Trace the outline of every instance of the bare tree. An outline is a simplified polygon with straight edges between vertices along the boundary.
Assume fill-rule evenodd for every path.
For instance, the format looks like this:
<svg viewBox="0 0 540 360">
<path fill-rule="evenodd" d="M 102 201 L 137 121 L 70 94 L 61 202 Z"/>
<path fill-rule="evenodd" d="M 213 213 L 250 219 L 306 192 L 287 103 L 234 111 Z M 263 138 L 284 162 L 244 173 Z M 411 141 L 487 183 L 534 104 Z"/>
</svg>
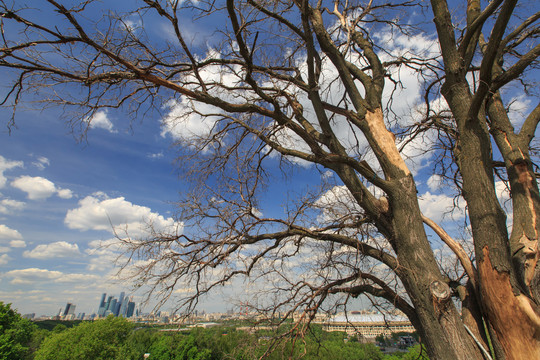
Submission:
<svg viewBox="0 0 540 360">
<path fill-rule="evenodd" d="M 223 3 L 212 1 L 143 1 L 131 15 L 107 12 L 101 20 L 91 23 L 85 15 L 94 4 L 92 0 L 69 6 L 50 0 L 31 4 L 56 15 L 54 23 L 45 23 L 29 8 L 1 0 L 2 40 L 0 66 L 16 76 L 2 103 L 16 108 L 25 93 L 35 100 L 81 111 L 71 118 L 73 126 L 87 127 L 94 113 L 105 107 L 126 108 L 136 117 L 168 103 L 170 122 L 198 121 L 205 129 L 179 141 L 186 178 L 193 180 L 193 191 L 178 202 L 183 233 L 166 234 L 155 231 L 148 239 L 124 239 L 132 261 L 141 260 L 138 277 L 166 299 L 178 284 L 190 284 L 195 292 L 182 303 L 190 309 L 200 296 L 239 277 L 267 280 L 259 290 L 265 297 L 255 307 L 268 312 L 303 313 L 294 329 L 301 332 L 317 312 L 345 305 L 350 298 L 365 294 L 401 310 L 418 330 L 432 359 L 483 359 L 490 336 L 497 358 L 530 359 L 540 358 L 540 336 L 538 244 L 540 198 L 530 150 L 540 116 L 540 106 L 530 112 L 517 130 L 510 120 L 502 91 L 516 82 L 531 92 L 527 71 L 537 70 L 540 47 L 537 43 L 539 11 L 527 17 L 515 0 L 493 0 L 485 6 L 478 0 L 469 0 L 465 7 L 451 12 L 446 0 L 432 0 L 429 11 L 422 2 L 229 0 Z M 475 251 L 471 255 L 437 223 L 421 214 L 415 181 L 408 159 L 411 144 L 422 144 L 422 138 L 433 147 L 430 151 L 440 159 L 438 169 L 451 180 L 465 200 Z M 300 163 L 315 164 L 325 180 L 327 170 L 335 176 L 316 187 L 298 191 L 286 205 L 282 216 L 266 217 L 257 209 L 273 175 L 269 171 L 278 159 L 285 175 Z M 424 115 L 415 121 L 393 111 L 394 91 L 401 85 L 399 75 L 402 69 L 414 69 L 426 86 Z M 184 35 L 180 16 L 219 19 L 221 31 L 214 33 L 212 50 L 195 46 Z M 396 53 L 387 47 L 393 37 L 413 38 L 430 27 L 430 12 L 434 17 L 439 50 Z M 433 230 L 461 264 L 458 271 L 444 273 L 427 238 L 427 227 Z M 505 213 L 496 195 L 495 175 L 507 181 L 511 194 L 513 226 L 509 234 Z M 170 29 L 170 40 L 148 38 L 144 22 L 155 16 Z M 424 14 L 425 24 L 412 25 L 405 14 Z"/>
</svg>

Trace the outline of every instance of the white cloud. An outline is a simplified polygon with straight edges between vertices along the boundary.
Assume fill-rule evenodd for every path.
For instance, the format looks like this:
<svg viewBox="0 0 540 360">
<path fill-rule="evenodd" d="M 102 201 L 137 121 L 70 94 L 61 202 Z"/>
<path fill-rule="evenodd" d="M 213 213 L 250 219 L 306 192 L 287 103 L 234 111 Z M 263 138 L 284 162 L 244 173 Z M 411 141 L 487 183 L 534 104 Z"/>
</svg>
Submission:
<svg viewBox="0 0 540 360">
<path fill-rule="evenodd" d="M 107 111 L 101 110 L 95 113 L 91 118 L 87 118 L 86 120 L 89 124 L 91 128 L 99 128 L 104 129 L 112 133 L 116 132 L 114 129 L 112 122 L 110 120 L 107 115 Z"/>
<path fill-rule="evenodd" d="M 67 189 L 58 189 L 57 192 L 57 194 L 60 198 L 65 199 L 69 199 L 73 197 L 73 194 L 71 190 Z"/>
<path fill-rule="evenodd" d="M 508 115 L 513 125 L 516 129 L 516 131 L 519 131 L 530 110 L 532 103 L 531 99 L 527 98 L 525 94 L 523 94 L 513 98 L 509 102 L 509 108 Z"/>
<path fill-rule="evenodd" d="M 0 255 L 0 266 L 2 265 L 6 265 L 12 258 L 7 255 L 8 254 L 2 254 L 4 255 Z"/>
<path fill-rule="evenodd" d="M 460 219 L 465 217 L 465 209 L 456 205 L 459 203 L 454 203 L 454 198 L 443 194 L 439 195 L 435 195 L 427 192 L 419 196 L 419 203 L 422 213 L 427 217 L 436 222 L 440 222 L 444 218 L 450 216 L 455 220 Z M 459 204 L 464 204 L 464 199 L 460 199 Z"/>
<path fill-rule="evenodd" d="M 11 240 L 9 244 L 10 244 L 11 247 L 16 248 L 22 248 L 26 247 L 26 242 L 23 240 Z"/>
<path fill-rule="evenodd" d="M 38 157 L 36 161 L 32 163 L 32 164 L 40 170 L 44 170 L 46 167 L 50 165 L 50 162 L 48 158 L 41 156 L 39 157 Z"/>
<path fill-rule="evenodd" d="M 0 188 L 4 187 L 7 181 L 3 173 L 4 171 L 12 169 L 18 167 L 22 167 L 24 162 L 20 161 L 13 161 L 7 160 L 2 156 L 0 154 Z"/>
<path fill-rule="evenodd" d="M 161 152 L 157 153 L 151 153 L 147 155 L 148 158 L 153 159 L 159 159 L 164 157 L 164 154 L 162 150 Z"/>
<path fill-rule="evenodd" d="M 26 243 L 23 239 L 23 237 L 19 231 L 12 229 L 5 225 L 0 224 L 0 244 L 4 244 L 9 245 L 9 248 L 2 246 L 0 252 L 7 252 L 12 248 L 21 248 L 26 247 Z M 6 250 L 2 251 L 1 250 Z"/>
<path fill-rule="evenodd" d="M 5 225 L 1 224 L 0 225 L 0 240 L 22 240 L 23 238 L 19 231 L 10 228 Z"/>
<path fill-rule="evenodd" d="M 174 140 L 186 140 L 193 141 L 199 138 L 203 138 L 209 135 L 219 118 L 214 116 L 202 116 L 196 113 L 191 110 L 193 106 L 191 100 L 184 98 L 179 102 L 175 100 L 170 100 L 166 105 L 169 111 L 165 118 L 162 121 L 162 127 L 161 136 L 165 137 L 168 133 Z M 219 111 L 214 106 L 203 104 L 197 104 L 197 111 L 202 114 L 218 113 Z"/>
<path fill-rule="evenodd" d="M 1 276 L 10 279 L 10 284 L 21 285 L 47 282 L 60 283 L 71 282 L 92 281 L 99 279 L 99 276 L 95 275 L 74 273 L 65 273 L 58 271 L 53 271 L 45 269 L 33 268 L 28 268 L 26 269 L 22 269 L 12 270 L 5 273 Z"/>
<path fill-rule="evenodd" d="M 337 220 L 350 215 L 362 213 L 361 209 L 346 186 L 334 186 L 333 188 L 327 191 L 319 197 L 315 204 L 318 208 L 322 210 L 322 213 L 318 220 L 322 222 L 333 221 Z"/>
<path fill-rule="evenodd" d="M 15 211 L 19 211 L 23 209 L 26 204 L 26 203 L 20 201 L 9 199 L 2 199 L 0 202 L 0 214 L 10 214 Z"/>
<path fill-rule="evenodd" d="M 45 199 L 51 196 L 56 192 L 56 188 L 54 183 L 44 178 L 40 177 L 21 176 L 13 181 L 11 184 L 12 186 L 21 190 L 27 193 L 29 199 L 34 200 L 38 200 Z"/>
<path fill-rule="evenodd" d="M 21 176 L 13 181 L 10 185 L 21 190 L 27 193 L 28 199 L 35 200 L 41 200 L 46 199 L 56 194 L 61 198 L 68 199 L 72 197 L 72 192 L 68 189 L 61 189 L 56 187 L 54 183 L 47 179 L 40 177 Z"/>
<path fill-rule="evenodd" d="M 116 238 L 105 240 L 96 240 L 92 241 L 88 244 L 89 248 L 84 251 L 90 256 L 90 261 L 87 267 L 88 271 L 96 271 L 111 270 L 114 266 L 118 258 L 121 251 L 121 246 L 119 241 Z"/>
<path fill-rule="evenodd" d="M 323 179 L 328 179 L 332 177 L 333 177 L 334 173 L 332 171 L 328 170 L 324 172 L 321 176 Z"/>
<path fill-rule="evenodd" d="M 148 224 L 151 224 L 156 230 L 175 231 L 177 227 L 181 227 L 181 224 L 176 223 L 173 218 L 166 218 L 159 214 L 151 211 L 148 207 L 136 205 L 128 201 L 123 197 L 113 198 L 109 198 L 102 194 L 95 194 L 92 196 L 88 196 L 79 201 L 79 207 L 68 211 L 64 221 L 68 228 L 82 230 L 102 230 L 114 232 L 113 227 L 121 231 L 126 230 L 130 236 L 142 236 L 147 232 Z"/>
<path fill-rule="evenodd" d="M 431 176 L 430 176 L 427 181 L 427 184 L 430 190 L 433 192 L 440 190 L 440 188 L 442 184 L 442 177 L 439 175 L 435 174 Z"/>
<path fill-rule="evenodd" d="M 163 137 L 170 135 L 173 139 L 182 141 L 192 146 L 198 144 L 198 139 L 207 137 L 212 132 L 218 121 L 222 118 L 219 114 L 224 112 L 218 108 L 208 104 L 192 102 L 188 97 L 182 97 L 180 100 L 172 99 L 164 105 L 168 111 L 167 115 L 162 120 L 162 129 L 161 134 Z M 253 97 L 249 91 L 230 91 L 229 88 L 238 86 L 244 79 L 244 75 L 240 66 L 229 66 L 225 67 L 217 65 L 212 65 L 200 70 L 199 75 L 205 83 L 209 92 L 213 95 L 231 103 L 243 103 Z M 220 54 L 214 50 L 209 49 L 207 58 L 219 58 Z M 199 83 L 193 75 L 188 75 L 184 80 L 193 84 Z M 194 84 L 193 88 L 197 88 Z"/>
<path fill-rule="evenodd" d="M 71 244 L 64 241 L 54 242 L 55 243 L 45 244 L 39 245 L 30 251 L 25 251 L 23 254 L 24 257 L 37 259 L 41 259 L 62 258 L 80 256 L 81 254 L 79 248 L 77 244 Z"/>
<path fill-rule="evenodd" d="M 11 278 L 11 284 L 32 284 L 32 283 L 58 279 L 62 276 L 62 272 L 58 271 L 51 271 L 44 269 L 32 268 L 23 269 L 13 270 L 7 272 L 3 274 L 3 277 Z"/>
</svg>

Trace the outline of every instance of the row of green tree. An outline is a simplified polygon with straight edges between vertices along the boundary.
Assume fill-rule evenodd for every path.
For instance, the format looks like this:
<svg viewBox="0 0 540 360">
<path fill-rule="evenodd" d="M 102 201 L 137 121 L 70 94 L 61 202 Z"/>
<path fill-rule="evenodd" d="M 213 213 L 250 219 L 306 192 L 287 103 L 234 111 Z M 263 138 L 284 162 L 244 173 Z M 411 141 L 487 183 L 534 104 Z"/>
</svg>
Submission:
<svg viewBox="0 0 540 360">
<path fill-rule="evenodd" d="M 150 360 L 214 360 L 229 359 L 244 360 L 260 358 L 271 347 L 273 351 L 266 355 L 268 359 L 300 358 L 305 359 L 348 359 L 369 360 L 428 359 L 422 356 L 420 347 L 411 348 L 409 352 L 385 355 L 374 344 L 362 344 L 356 341 L 346 341 L 346 333 L 325 333 L 320 326 L 313 326 L 309 334 L 302 339 L 279 342 L 276 346 L 272 346 L 273 338 L 264 333 L 252 334 L 242 331 L 237 331 L 234 326 L 222 326 L 208 329 L 196 328 L 186 332 L 167 332 L 152 328 L 142 328 L 122 318 L 110 317 L 102 321 L 82 322 L 70 328 L 62 324 L 58 324 L 51 330 L 41 327 L 22 317 L 7 304 L 0 303 L 0 360 L 142 360 L 147 353 Z"/>
</svg>

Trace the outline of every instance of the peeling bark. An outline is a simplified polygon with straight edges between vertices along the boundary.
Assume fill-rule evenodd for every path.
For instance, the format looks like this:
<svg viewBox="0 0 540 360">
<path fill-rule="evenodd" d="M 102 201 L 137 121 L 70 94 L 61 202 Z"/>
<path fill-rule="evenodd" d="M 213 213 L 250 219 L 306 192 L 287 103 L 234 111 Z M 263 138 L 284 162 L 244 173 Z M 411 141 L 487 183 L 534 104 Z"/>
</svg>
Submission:
<svg viewBox="0 0 540 360">
<path fill-rule="evenodd" d="M 395 135 L 387 129 L 384 121 L 384 117 L 381 109 L 377 108 L 374 112 L 366 112 L 365 118 L 368 129 L 366 133 L 371 139 L 370 143 L 380 162 L 387 175 L 391 173 L 390 178 L 394 177 L 395 170 L 391 169 L 387 169 L 390 165 L 402 171 L 402 176 L 406 176 L 410 174 L 410 172 L 397 148 L 395 144 Z"/>
<path fill-rule="evenodd" d="M 483 251 L 483 260 L 479 261 L 478 266 L 479 275 L 483 280 L 483 284 L 480 289 L 486 313 L 501 345 L 506 355 L 508 360 L 540 359 L 540 318 L 534 310 L 530 299 L 521 294 L 516 295 L 511 285 L 509 273 L 496 270 L 491 261 L 489 248 L 485 247 Z"/>
<path fill-rule="evenodd" d="M 514 167 L 517 174 L 517 181 L 522 187 L 527 207 L 530 213 L 531 227 L 534 231 L 534 237 L 528 237 L 525 231 L 518 241 L 521 247 L 521 251 L 525 259 L 523 260 L 524 272 L 524 280 L 527 287 L 529 288 L 534 277 L 537 264 L 540 257 L 540 252 L 538 246 L 538 226 L 537 217 L 535 209 L 535 202 L 531 192 L 535 187 L 533 184 L 533 178 L 530 173 L 526 161 L 520 161 L 515 164 Z"/>
</svg>

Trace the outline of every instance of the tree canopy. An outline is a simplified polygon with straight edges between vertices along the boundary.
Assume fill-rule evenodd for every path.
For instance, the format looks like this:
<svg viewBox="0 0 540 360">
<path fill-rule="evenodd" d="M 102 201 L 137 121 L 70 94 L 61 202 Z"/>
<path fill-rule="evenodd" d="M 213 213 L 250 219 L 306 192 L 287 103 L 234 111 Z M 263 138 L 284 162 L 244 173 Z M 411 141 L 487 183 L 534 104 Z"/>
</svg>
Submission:
<svg viewBox="0 0 540 360">
<path fill-rule="evenodd" d="M 11 304 L 5 304 L 0 301 L 0 360 L 21 360 L 26 359 L 29 352 L 29 346 L 32 339 L 32 335 L 36 327 L 29 320 L 25 319 L 17 312 L 11 308 Z"/>
<path fill-rule="evenodd" d="M 2 42 L 0 62 L 12 81 L 2 103 L 16 108 L 26 99 L 62 107 L 74 129 L 84 132 L 100 110 L 120 107 L 137 119 L 154 110 L 164 112 L 163 128 L 177 135 L 182 172 L 193 188 L 177 202 L 182 229 L 155 229 L 146 239 L 119 238 L 135 267 L 135 276 L 166 301 L 180 283 L 195 290 L 178 304 L 190 311 L 201 296 L 242 276 L 263 281 L 251 306 L 275 319 L 278 313 L 301 314 L 291 332 L 302 334 L 317 313 L 345 307 L 351 298 L 366 294 L 376 304 L 392 306 L 404 313 L 418 330 L 431 359 L 482 359 L 493 342 L 494 356 L 507 359 L 540 358 L 538 213 L 540 198 L 537 184 L 535 134 L 540 118 L 540 105 L 532 105 L 517 119 L 509 107 L 517 94 L 534 95 L 540 46 L 537 42 L 539 12 L 533 13 L 535 1 L 497 0 L 489 2 L 470 0 L 452 10 L 447 0 L 417 1 L 210 1 L 140 1 L 129 13 L 101 7 L 100 18 L 85 16 L 96 12 L 97 1 L 65 2 L 46 0 L 40 10 L 56 13 L 54 23 L 45 21 L 31 8 L 1 0 Z M 418 199 L 419 174 L 424 161 L 433 169 L 429 182 L 449 185 L 466 216 L 461 222 L 463 240 L 447 229 L 451 226 L 422 213 Z M 262 206 L 265 194 L 279 170 L 285 178 L 304 166 L 313 168 L 319 184 L 291 191 L 281 212 L 266 213 Z M 215 35 L 204 44 L 194 42 L 182 25 L 183 15 L 213 27 Z M 169 30 L 164 37 L 150 36 L 148 26 L 156 23 Z M 409 97 L 404 87 L 420 83 L 423 95 Z M 509 190 L 509 210 L 499 197 L 501 185 Z M 435 233 L 441 242 L 429 241 Z"/>
<path fill-rule="evenodd" d="M 35 360 L 41 360 L 94 359 L 124 359 L 123 352 L 123 347 L 133 327 L 127 320 L 111 316 L 104 320 L 93 322 L 84 322 L 76 326 L 60 332 L 52 332 L 42 343 L 40 347 L 35 354 Z"/>
</svg>

